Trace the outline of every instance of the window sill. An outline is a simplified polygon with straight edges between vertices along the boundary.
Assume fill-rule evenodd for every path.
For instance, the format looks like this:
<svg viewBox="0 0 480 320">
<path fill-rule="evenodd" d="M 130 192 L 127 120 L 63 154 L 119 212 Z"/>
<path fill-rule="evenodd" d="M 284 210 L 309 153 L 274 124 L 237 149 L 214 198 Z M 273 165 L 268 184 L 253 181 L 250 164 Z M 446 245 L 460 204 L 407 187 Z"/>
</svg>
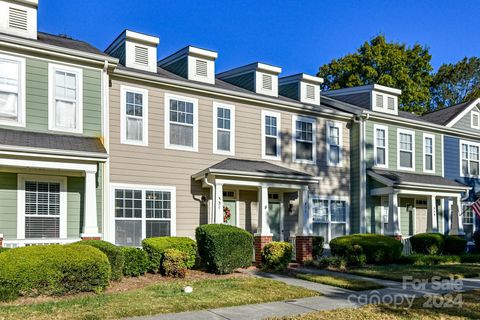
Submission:
<svg viewBox="0 0 480 320">
<path fill-rule="evenodd" d="M 198 152 L 198 148 L 196 147 L 187 147 L 179 145 L 171 145 L 167 144 L 166 146 L 165 144 L 165 149 L 174 150 L 182 151 L 193 152 Z"/>
<path fill-rule="evenodd" d="M 23 122 L 19 122 L 6 120 L 0 119 L 0 125 L 4 126 L 19 127 L 25 128 L 26 126 L 27 125 Z"/>
<path fill-rule="evenodd" d="M 233 151 L 229 151 L 217 150 L 213 150 L 213 154 L 220 155 L 234 156 L 235 154 L 235 152 Z"/>
<path fill-rule="evenodd" d="M 297 164 L 305 164 L 316 165 L 316 161 L 312 160 L 306 160 L 298 159 L 294 159 L 293 162 Z"/>
<path fill-rule="evenodd" d="M 63 133 L 78 134 L 83 134 L 83 129 L 73 130 L 57 128 L 53 127 L 49 127 L 49 131 L 59 132 Z"/>
<path fill-rule="evenodd" d="M 281 156 L 270 156 L 264 155 L 263 154 L 262 159 L 265 160 L 280 161 L 281 161 Z"/>
<path fill-rule="evenodd" d="M 148 142 L 146 140 L 145 142 L 126 140 L 121 140 L 121 144 L 131 145 L 138 146 L 142 146 L 146 147 L 148 146 Z"/>
</svg>

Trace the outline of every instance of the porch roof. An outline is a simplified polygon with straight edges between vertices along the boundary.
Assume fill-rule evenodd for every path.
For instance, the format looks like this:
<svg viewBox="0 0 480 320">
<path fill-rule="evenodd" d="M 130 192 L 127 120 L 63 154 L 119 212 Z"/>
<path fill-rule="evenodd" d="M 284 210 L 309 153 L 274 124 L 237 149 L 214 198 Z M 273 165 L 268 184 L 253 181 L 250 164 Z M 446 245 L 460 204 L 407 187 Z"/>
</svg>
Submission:
<svg viewBox="0 0 480 320">
<path fill-rule="evenodd" d="M 466 191 L 472 188 L 456 181 L 447 179 L 443 177 L 434 175 L 420 174 L 405 172 L 392 171 L 380 169 L 370 169 L 367 174 L 373 178 L 373 179 L 390 187 L 407 187 L 435 189 L 443 190 L 448 189 L 462 191 Z"/>
<path fill-rule="evenodd" d="M 102 143 L 99 138 L 67 135 L 25 131 L 5 129 L 0 128 L 0 151 L 13 152 L 19 152 L 37 153 L 63 155 L 71 156 L 90 157 L 105 159 L 108 157 L 107 153 Z"/>
<path fill-rule="evenodd" d="M 193 178 L 198 179 L 203 178 L 208 173 L 215 175 L 233 175 L 254 178 L 263 178 L 267 179 L 271 178 L 276 179 L 280 179 L 292 181 L 293 180 L 300 180 L 304 182 L 317 182 L 320 180 L 309 174 L 269 163 L 265 161 L 260 161 L 229 158 L 215 164 L 204 170 L 194 175 Z"/>
</svg>

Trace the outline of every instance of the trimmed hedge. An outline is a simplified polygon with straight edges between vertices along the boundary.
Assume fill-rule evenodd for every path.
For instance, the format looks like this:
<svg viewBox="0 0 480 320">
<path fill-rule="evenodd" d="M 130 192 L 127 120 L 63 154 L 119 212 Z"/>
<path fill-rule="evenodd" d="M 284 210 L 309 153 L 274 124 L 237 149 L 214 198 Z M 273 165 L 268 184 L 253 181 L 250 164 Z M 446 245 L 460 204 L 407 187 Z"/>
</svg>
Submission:
<svg viewBox="0 0 480 320">
<path fill-rule="evenodd" d="M 476 247 L 478 251 L 479 249 L 480 251 L 480 230 L 476 230 L 473 234 L 473 239 Z"/>
<path fill-rule="evenodd" d="M 0 300 L 8 300 L 21 296 L 56 295 L 88 291 L 101 292 L 109 283 L 111 268 L 107 257 L 99 250 L 90 246 L 70 245 L 50 245 L 46 246 L 29 246 L 3 252 L 0 256 Z"/>
<path fill-rule="evenodd" d="M 460 255 L 465 253 L 466 251 L 467 245 L 467 241 L 464 239 L 459 237 L 453 236 L 447 236 L 449 235 L 445 236 L 444 247 L 443 253 L 447 255 Z"/>
<path fill-rule="evenodd" d="M 162 261 L 166 250 L 171 248 L 176 249 L 186 254 L 187 258 L 185 263 L 186 263 L 187 268 L 192 268 L 195 264 L 196 257 L 197 251 L 197 245 L 194 240 L 187 237 L 159 237 L 155 238 L 148 238 L 143 240 L 142 243 L 143 248 L 148 255 L 150 261 L 149 270 L 156 273 L 161 271 Z"/>
<path fill-rule="evenodd" d="M 163 259 L 162 264 L 162 270 L 165 276 L 170 276 L 176 278 L 184 278 L 186 274 L 187 267 L 186 262 L 188 258 L 186 253 L 174 248 L 170 248 L 165 250 Z"/>
<path fill-rule="evenodd" d="M 312 250 L 312 255 L 314 259 L 319 259 L 322 255 L 324 251 L 324 237 L 320 236 L 315 236 L 313 237 Z"/>
<path fill-rule="evenodd" d="M 397 263 L 401 264 L 405 264 L 421 266 L 425 266 L 445 264 L 460 263 L 462 262 L 461 256 L 449 255 L 432 255 L 416 254 L 412 254 L 407 256 L 402 256 Z"/>
<path fill-rule="evenodd" d="M 4 252 L 10 249 L 11 248 L 6 248 L 0 247 L 0 255 L 3 251 Z"/>
<path fill-rule="evenodd" d="M 125 258 L 125 262 L 123 268 L 123 275 L 128 276 L 137 277 L 146 273 L 150 264 L 149 258 L 146 252 L 140 248 L 132 247 L 120 247 L 123 253 Z"/>
<path fill-rule="evenodd" d="M 208 271 L 218 274 L 232 273 L 236 268 L 247 267 L 251 265 L 253 254 L 253 235 L 247 231 L 233 226 L 217 224 L 207 224 L 197 227 L 196 232 L 196 238 L 198 245 L 199 254 Z"/>
<path fill-rule="evenodd" d="M 286 270 L 288 266 L 292 259 L 293 246 L 287 242 L 270 242 L 264 246 L 261 253 L 262 259 L 262 264 L 264 268 L 268 270 L 272 270 L 281 272 Z"/>
<path fill-rule="evenodd" d="M 445 241 L 445 236 L 441 234 L 437 233 L 421 233 L 415 235 L 410 238 L 410 242 L 412 247 L 412 251 L 418 254 L 427 254 L 434 255 L 443 253 Z"/>
<path fill-rule="evenodd" d="M 330 241 L 329 245 L 332 253 L 334 256 L 345 257 L 347 256 L 347 251 L 355 245 L 359 245 L 361 247 L 366 258 L 366 262 L 372 264 L 386 264 L 395 262 L 401 257 L 403 246 L 401 242 L 391 237 L 374 234 L 355 234 L 338 237 Z"/>
<path fill-rule="evenodd" d="M 111 267 L 111 280 L 120 280 L 123 276 L 123 270 L 125 259 L 124 255 L 121 249 L 117 246 L 109 242 L 101 240 L 83 240 L 75 243 L 77 245 L 86 245 L 94 247 L 98 249 L 104 253 L 107 257 L 110 263 Z"/>
</svg>

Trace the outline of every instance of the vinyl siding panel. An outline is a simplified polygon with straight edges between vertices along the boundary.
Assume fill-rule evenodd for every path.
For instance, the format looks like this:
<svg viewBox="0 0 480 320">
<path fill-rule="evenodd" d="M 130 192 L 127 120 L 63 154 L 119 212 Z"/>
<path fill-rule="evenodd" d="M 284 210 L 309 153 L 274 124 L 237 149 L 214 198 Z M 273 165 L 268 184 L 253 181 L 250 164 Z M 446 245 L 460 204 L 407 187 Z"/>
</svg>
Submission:
<svg viewBox="0 0 480 320">
<path fill-rule="evenodd" d="M 299 91 L 300 91 L 299 87 L 299 83 L 289 83 L 291 84 L 279 85 L 279 94 L 297 100 L 299 99 Z"/>
<path fill-rule="evenodd" d="M 470 131 L 474 132 L 478 134 L 480 131 L 479 129 L 472 128 L 471 123 L 471 115 L 472 111 L 476 112 L 480 112 L 479 108 L 478 107 L 474 107 L 473 109 L 464 116 L 457 121 L 452 127 L 457 129 Z"/>
<path fill-rule="evenodd" d="M 360 232 L 360 173 L 360 145 L 359 141 L 360 135 L 360 125 L 357 123 L 352 123 L 350 131 L 350 174 L 351 178 L 350 180 L 351 204 L 350 229 L 351 233 L 356 233 Z"/>
<path fill-rule="evenodd" d="M 162 68 L 180 76 L 187 78 L 188 76 L 188 58 L 186 55 L 185 57 L 178 60 L 168 65 L 162 66 Z"/>
<path fill-rule="evenodd" d="M 0 233 L 3 233 L 5 238 L 8 239 L 17 238 L 17 210 L 16 212 L 17 204 L 17 173 L 7 173 L 1 172 L 0 177 Z"/>
</svg>

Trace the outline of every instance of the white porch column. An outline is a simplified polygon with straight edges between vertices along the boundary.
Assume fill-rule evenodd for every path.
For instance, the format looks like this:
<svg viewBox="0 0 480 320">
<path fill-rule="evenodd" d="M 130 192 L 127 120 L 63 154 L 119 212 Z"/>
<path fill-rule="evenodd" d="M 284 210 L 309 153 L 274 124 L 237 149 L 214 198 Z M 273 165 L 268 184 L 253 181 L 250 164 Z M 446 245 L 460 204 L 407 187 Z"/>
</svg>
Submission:
<svg viewBox="0 0 480 320">
<path fill-rule="evenodd" d="M 461 215 L 462 212 L 461 207 L 462 209 L 461 202 L 461 197 L 460 196 L 456 197 L 455 197 L 453 202 L 451 216 L 451 227 L 449 233 L 449 235 L 462 236 L 464 235 L 463 227 L 463 223 Z"/>
<path fill-rule="evenodd" d="M 389 231 L 388 234 L 390 235 L 397 236 L 401 236 L 400 225 L 400 220 L 398 206 L 398 191 L 394 190 L 393 192 L 389 194 L 389 220 L 388 227 Z"/>
<path fill-rule="evenodd" d="M 83 232 L 81 235 L 81 239 L 100 238 L 101 236 L 98 229 L 97 212 L 96 185 L 96 171 L 85 171 L 85 184 L 84 207 L 84 221 Z"/>
<path fill-rule="evenodd" d="M 309 208 L 309 195 L 308 186 L 304 186 L 298 193 L 299 195 L 298 214 L 298 218 L 297 235 L 301 235 L 305 236 L 313 234 L 312 219 Z"/>
<path fill-rule="evenodd" d="M 215 192 L 214 199 L 213 204 L 214 202 L 214 223 L 217 224 L 223 224 L 223 185 L 221 184 L 215 184 Z"/>
<path fill-rule="evenodd" d="M 263 236 L 272 236 L 268 222 L 268 186 L 261 186 L 258 190 L 258 220 L 257 231 L 256 235 Z"/>
<path fill-rule="evenodd" d="M 438 223 L 436 205 L 436 199 L 435 195 L 428 195 L 427 198 L 427 232 L 431 233 L 432 232 L 437 232 L 438 230 Z"/>
</svg>

